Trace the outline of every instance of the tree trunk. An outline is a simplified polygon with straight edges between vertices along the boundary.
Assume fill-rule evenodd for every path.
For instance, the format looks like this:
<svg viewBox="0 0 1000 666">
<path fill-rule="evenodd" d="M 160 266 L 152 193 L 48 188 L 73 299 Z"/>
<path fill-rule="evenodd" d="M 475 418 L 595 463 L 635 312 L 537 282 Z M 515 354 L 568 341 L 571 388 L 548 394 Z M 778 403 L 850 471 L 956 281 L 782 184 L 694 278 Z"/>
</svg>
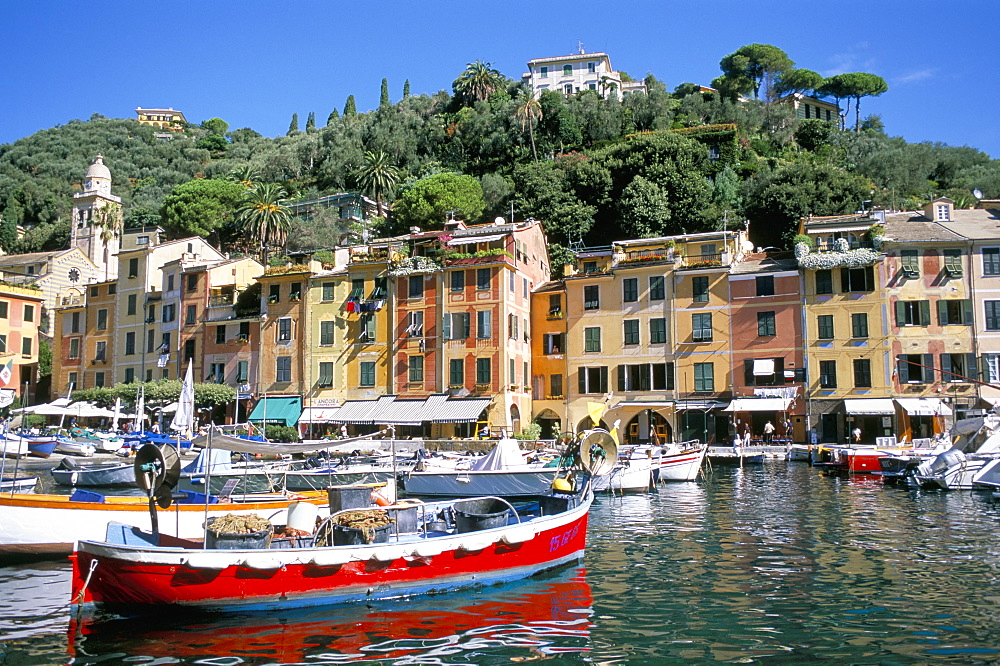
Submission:
<svg viewBox="0 0 1000 666">
<path fill-rule="evenodd" d="M 534 161 L 537 162 L 538 161 L 536 149 L 536 146 L 533 135 L 533 123 L 529 120 L 529 135 L 530 137 L 533 156 Z"/>
</svg>

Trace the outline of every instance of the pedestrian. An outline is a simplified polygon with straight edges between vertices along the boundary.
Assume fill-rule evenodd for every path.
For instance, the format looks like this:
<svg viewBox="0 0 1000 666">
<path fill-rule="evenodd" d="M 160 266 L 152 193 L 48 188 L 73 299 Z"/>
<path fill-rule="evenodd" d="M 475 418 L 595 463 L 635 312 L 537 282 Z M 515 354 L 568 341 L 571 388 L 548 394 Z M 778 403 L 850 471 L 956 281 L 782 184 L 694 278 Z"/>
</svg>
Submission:
<svg viewBox="0 0 1000 666">
<path fill-rule="evenodd" d="M 345 423 L 340 426 L 340 438 L 345 440 L 348 436 L 348 430 Z"/>
<path fill-rule="evenodd" d="M 862 433 L 861 428 L 857 426 L 852 430 L 852 434 L 854 443 L 860 443 Z"/>
<path fill-rule="evenodd" d="M 786 439 L 790 441 L 793 439 L 793 426 L 792 422 L 790 418 L 786 418 L 784 425 L 785 435 Z"/>
<path fill-rule="evenodd" d="M 159 434 L 160 432 L 160 427 L 158 422 L 154 422 L 151 427 L 151 431 L 155 434 Z"/>
<path fill-rule="evenodd" d="M 771 446 L 773 434 L 775 430 L 775 426 L 768 420 L 765 425 L 763 430 L 764 434 L 764 446 Z"/>
<path fill-rule="evenodd" d="M 751 431 L 749 423 L 745 425 L 744 434 L 744 446 L 749 446 L 751 442 Z"/>
</svg>

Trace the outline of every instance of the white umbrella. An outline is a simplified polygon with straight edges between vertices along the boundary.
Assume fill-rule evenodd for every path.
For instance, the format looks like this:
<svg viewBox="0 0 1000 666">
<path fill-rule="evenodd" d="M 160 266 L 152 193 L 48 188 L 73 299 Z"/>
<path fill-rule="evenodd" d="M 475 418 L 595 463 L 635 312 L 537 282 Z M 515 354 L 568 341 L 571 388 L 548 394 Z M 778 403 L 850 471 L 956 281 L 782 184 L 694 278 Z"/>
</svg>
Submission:
<svg viewBox="0 0 1000 666">
<path fill-rule="evenodd" d="M 98 406 L 90 402 L 86 402 L 80 401 L 71 405 L 66 408 L 66 415 L 74 416 L 79 418 L 96 417 L 113 417 L 115 412 Z"/>
</svg>

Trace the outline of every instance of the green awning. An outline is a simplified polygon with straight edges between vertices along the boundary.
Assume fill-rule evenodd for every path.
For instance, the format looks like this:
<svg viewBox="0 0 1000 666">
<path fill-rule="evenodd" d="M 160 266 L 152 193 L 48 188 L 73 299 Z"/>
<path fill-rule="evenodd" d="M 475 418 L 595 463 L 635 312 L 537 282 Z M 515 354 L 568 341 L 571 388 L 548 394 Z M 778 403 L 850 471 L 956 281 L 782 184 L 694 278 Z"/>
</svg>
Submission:
<svg viewBox="0 0 1000 666">
<path fill-rule="evenodd" d="M 274 396 L 263 398 L 257 403 L 248 419 L 251 422 L 275 425 L 294 426 L 297 422 L 302 411 L 301 404 L 301 396 Z"/>
</svg>

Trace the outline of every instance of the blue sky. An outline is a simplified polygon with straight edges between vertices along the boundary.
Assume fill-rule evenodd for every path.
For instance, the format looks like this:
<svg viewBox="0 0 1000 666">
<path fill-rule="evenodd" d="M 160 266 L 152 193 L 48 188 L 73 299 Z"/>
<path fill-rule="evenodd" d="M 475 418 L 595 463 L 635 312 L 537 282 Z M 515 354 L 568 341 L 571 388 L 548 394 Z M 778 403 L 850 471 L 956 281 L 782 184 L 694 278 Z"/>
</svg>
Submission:
<svg viewBox="0 0 1000 666">
<path fill-rule="evenodd" d="M 528 59 L 573 53 L 581 41 L 587 51 L 607 51 L 614 67 L 638 78 L 650 72 L 671 88 L 685 81 L 707 84 L 719 74 L 718 60 L 746 43 L 761 42 L 781 46 L 798 65 L 827 75 L 847 71 L 871 71 L 888 80 L 889 93 L 862 102 L 862 115 L 880 113 L 889 133 L 914 141 L 935 141 L 978 148 L 1000 158 L 1000 91 L 995 27 L 1000 19 L 1000 4 L 994 0 L 828 2 L 743 0 L 714 2 L 550 0 L 546 2 L 414 2 L 274 1 L 149 3 L 120 0 L 91 4 L 57 0 L 6 3 L 4 18 L 4 67 L 0 69 L 0 143 L 10 142 L 39 130 L 98 113 L 111 117 L 133 117 L 136 106 L 179 108 L 192 123 L 218 115 L 235 128 L 250 127 L 270 137 L 286 132 L 293 111 L 298 113 L 301 127 L 312 110 L 321 126 L 333 107 L 342 110 L 347 96 L 354 93 L 360 111 L 377 106 L 381 79 L 387 76 L 393 100 L 399 98 L 406 78 L 415 94 L 447 89 L 467 63 L 480 58 L 510 77 L 519 78 Z"/>
</svg>

